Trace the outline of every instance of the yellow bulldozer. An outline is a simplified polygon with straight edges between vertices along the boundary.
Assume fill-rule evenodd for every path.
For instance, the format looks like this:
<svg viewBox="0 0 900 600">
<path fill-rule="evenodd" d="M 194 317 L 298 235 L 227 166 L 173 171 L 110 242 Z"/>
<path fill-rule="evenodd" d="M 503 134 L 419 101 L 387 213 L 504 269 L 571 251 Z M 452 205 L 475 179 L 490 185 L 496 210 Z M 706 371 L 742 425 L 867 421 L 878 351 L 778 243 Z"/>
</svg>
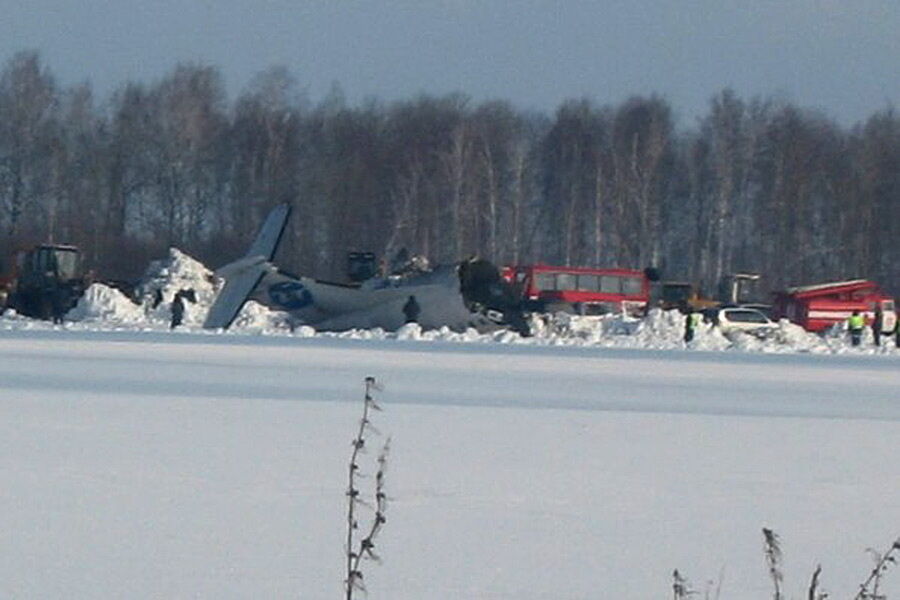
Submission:
<svg viewBox="0 0 900 600">
<path fill-rule="evenodd" d="M 732 273 L 722 278 L 719 284 L 718 298 L 714 299 L 702 296 L 697 285 L 691 282 L 671 281 L 662 282 L 659 287 L 659 294 L 657 305 L 666 310 L 678 309 L 684 312 L 701 312 L 727 305 L 746 305 L 758 301 L 758 283 L 761 275 L 750 273 Z"/>
</svg>

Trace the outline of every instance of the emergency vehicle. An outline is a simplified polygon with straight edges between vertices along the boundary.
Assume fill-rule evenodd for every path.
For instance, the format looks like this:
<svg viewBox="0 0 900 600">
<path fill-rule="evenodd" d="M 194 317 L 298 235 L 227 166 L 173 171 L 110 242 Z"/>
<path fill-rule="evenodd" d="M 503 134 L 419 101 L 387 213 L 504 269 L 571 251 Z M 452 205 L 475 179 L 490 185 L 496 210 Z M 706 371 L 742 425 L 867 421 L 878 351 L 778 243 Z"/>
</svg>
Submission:
<svg viewBox="0 0 900 600">
<path fill-rule="evenodd" d="M 645 313 L 650 299 L 650 282 L 645 272 L 637 270 L 610 268 L 569 267 L 536 264 L 504 267 L 503 276 L 512 284 L 514 291 L 521 297 L 525 309 L 542 312 L 567 312 L 584 315 L 600 315 L 610 313 L 625 313 L 638 316 Z"/>
<path fill-rule="evenodd" d="M 858 311 L 865 316 L 867 325 L 872 325 L 876 311 L 879 307 L 883 313 L 882 329 L 884 333 L 891 333 L 895 326 L 897 317 L 894 300 L 883 292 L 876 283 L 862 279 L 788 288 L 775 294 L 774 312 L 775 318 L 786 318 L 810 331 L 817 332 L 846 321 L 854 311 Z"/>
</svg>

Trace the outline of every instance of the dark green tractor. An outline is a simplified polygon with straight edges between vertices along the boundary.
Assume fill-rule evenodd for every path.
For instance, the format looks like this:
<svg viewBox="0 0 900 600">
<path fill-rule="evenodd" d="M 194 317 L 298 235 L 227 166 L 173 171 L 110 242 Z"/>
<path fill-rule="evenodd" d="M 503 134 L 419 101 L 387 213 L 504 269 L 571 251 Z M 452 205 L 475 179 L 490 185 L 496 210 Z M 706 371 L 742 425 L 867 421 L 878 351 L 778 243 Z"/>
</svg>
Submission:
<svg viewBox="0 0 900 600">
<path fill-rule="evenodd" d="M 73 246 L 46 244 L 19 253 L 16 258 L 16 275 L 7 304 L 20 314 L 35 318 L 61 320 L 62 316 L 73 307 L 84 291 L 86 282 L 81 265 L 79 250 Z"/>
</svg>

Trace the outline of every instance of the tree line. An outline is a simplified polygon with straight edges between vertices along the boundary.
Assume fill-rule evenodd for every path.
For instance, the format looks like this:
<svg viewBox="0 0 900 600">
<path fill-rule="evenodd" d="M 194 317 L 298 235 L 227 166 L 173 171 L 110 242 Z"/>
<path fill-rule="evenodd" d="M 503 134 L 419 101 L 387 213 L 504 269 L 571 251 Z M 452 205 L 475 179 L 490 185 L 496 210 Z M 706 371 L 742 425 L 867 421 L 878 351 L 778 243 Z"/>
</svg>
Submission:
<svg viewBox="0 0 900 600">
<path fill-rule="evenodd" d="M 404 247 L 442 263 L 477 254 L 501 264 L 532 263 L 660 268 L 664 278 L 695 281 L 711 292 L 723 274 L 738 271 L 763 272 L 767 288 L 847 278 L 869 277 L 900 294 L 900 117 L 890 105 L 849 129 L 818 111 L 769 98 L 743 99 L 727 88 L 711 98 L 707 112 L 691 127 L 677 127 L 670 104 L 662 96 L 636 96 L 617 105 L 601 106 L 588 99 L 565 100 L 552 115 L 521 110 L 504 100 L 476 103 L 462 94 L 417 97 L 389 103 L 373 99 L 351 106 L 336 89 L 316 105 L 305 98 L 291 74 L 280 66 L 259 74 L 234 101 L 227 100 L 221 73 L 211 65 L 179 64 L 156 83 L 125 82 L 106 98 L 97 99 L 88 83 L 63 88 L 36 52 L 21 52 L 4 63 L 0 81 L 0 257 L 28 244 L 49 241 L 79 245 L 88 266 L 107 278 L 132 278 L 173 245 L 215 267 L 242 254 L 271 206 L 289 202 L 294 210 L 277 260 L 284 268 L 324 278 L 341 278 L 347 251 L 365 250 L 387 257 Z"/>
</svg>

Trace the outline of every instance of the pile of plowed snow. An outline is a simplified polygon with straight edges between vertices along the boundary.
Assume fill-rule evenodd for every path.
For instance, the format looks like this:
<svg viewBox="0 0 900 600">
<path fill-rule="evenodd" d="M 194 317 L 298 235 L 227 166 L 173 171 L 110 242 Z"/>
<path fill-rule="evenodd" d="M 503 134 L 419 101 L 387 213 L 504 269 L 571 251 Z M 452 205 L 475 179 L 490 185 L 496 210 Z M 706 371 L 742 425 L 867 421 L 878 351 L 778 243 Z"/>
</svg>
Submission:
<svg viewBox="0 0 900 600">
<path fill-rule="evenodd" d="M 170 248 L 168 258 L 151 262 L 145 272 L 137 289 L 138 300 L 149 320 L 169 322 L 171 315 L 171 305 L 179 291 L 192 292 L 196 302 L 186 301 L 183 324 L 187 326 L 201 326 L 217 290 L 217 282 L 213 272 L 206 268 L 203 264 L 175 248 Z"/>
<path fill-rule="evenodd" d="M 523 337 L 511 331 L 505 330 L 482 334 L 475 331 L 455 332 L 445 327 L 437 330 L 422 330 L 418 324 L 406 324 L 395 332 L 387 332 L 380 329 L 354 330 L 342 332 L 317 332 L 317 336 L 350 339 L 393 339 L 407 341 L 433 341 L 467 343 L 490 343 L 556 346 L 647 349 L 663 350 L 686 349 L 705 351 L 737 351 L 771 353 L 864 354 L 900 355 L 891 340 L 879 348 L 873 347 L 870 333 L 860 348 L 852 348 L 846 338 L 846 334 L 839 329 L 822 336 L 808 332 L 784 319 L 762 337 L 738 331 L 725 334 L 709 322 L 701 324 L 691 342 L 687 344 L 683 341 L 685 318 L 678 310 L 666 311 L 654 309 L 643 319 L 619 315 L 609 315 L 602 317 L 585 317 L 563 314 L 533 316 L 530 321 L 532 336 Z M 304 328 L 303 332 L 296 330 L 294 335 L 309 336 L 312 328 Z"/>
<path fill-rule="evenodd" d="M 531 316 L 532 337 L 524 337 L 507 330 L 484 334 L 475 331 L 455 332 L 446 328 L 424 331 L 416 324 L 408 324 L 392 333 L 380 329 L 320 332 L 309 326 L 297 326 L 286 313 L 271 310 L 253 301 L 248 301 L 228 332 L 305 337 L 314 336 L 359 339 L 384 339 L 456 342 L 655 349 L 690 349 L 708 351 L 784 352 L 886 354 L 900 355 L 891 339 L 877 349 L 872 343 L 870 331 L 860 348 L 852 348 L 840 329 L 823 336 L 810 333 L 798 326 L 783 320 L 763 337 L 737 332 L 724 334 L 710 323 L 702 323 L 689 345 L 683 342 L 685 317 L 677 311 L 652 310 L 643 320 L 622 315 L 587 317 L 563 314 Z M 204 332 L 202 324 L 222 281 L 200 262 L 173 247 L 166 258 L 150 263 L 138 286 L 136 299 L 132 300 L 116 289 L 100 284 L 93 284 L 67 316 L 65 327 L 83 329 L 167 329 L 170 323 L 172 302 L 178 292 L 184 292 L 195 301 L 186 301 L 183 325 L 178 331 Z M 0 320 L 1 329 L 54 328 L 52 324 L 23 318 L 8 310 Z"/>
<path fill-rule="evenodd" d="M 524 338 L 510 331 L 501 331 L 490 334 L 479 334 L 473 331 L 458 333 L 446 329 L 423 331 L 416 324 L 408 324 L 393 334 L 378 330 L 362 331 L 358 330 L 336 334 L 322 334 L 342 337 L 375 338 L 379 337 L 412 340 L 511 343 L 537 345 L 653 349 L 688 349 L 708 351 L 721 351 L 730 350 L 771 353 L 804 352 L 822 354 L 852 352 L 874 354 L 899 354 L 891 341 L 880 348 L 872 347 L 871 342 L 860 348 L 851 348 L 840 330 L 823 336 L 807 332 L 801 327 L 785 320 L 780 321 L 776 327 L 761 337 L 748 333 L 735 331 L 724 334 L 710 322 L 701 324 L 691 342 L 687 344 L 683 341 L 685 318 L 678 310 L 666 311 L 654 309 L 643 319 L 617 315 L 609 315 L 602 317 L 585 317 L 563 314 L 535 316 L 531 321 L 532 337 Z"/>
<path fill-rule="evenodd" d="M 145 311 L 117 289 L 99 283 L 95 283 L 89 286 L 74 308 L 65 316 L 68 320 L 82 322 L 139 323 L 143 322 L 146 318 Z"/>
<path fill-rule="evenodd" d="M 172 311 L 172 303 L 179 292 L 186 298 L 182 329 L 189 330 L 200 328 L 222 282 L 200 262 L 175 248 L 170 248 L 167 258 L 151 262 L 136 288 L 136 299 L 131 299 L 118 290 L 99 283 L 92 284 L 74 307 L 66 316 L 66 320 L 85 325 L 105 325 L 114 327 L 133 326 L 140 328 L 160 329 L 170 326 Z M 270 310 L 254 301 L 248 301 L 231 327 L 236 330 L 263 332 L 290 330 L 290 322 L 286 314 Z"/>
</svg>

